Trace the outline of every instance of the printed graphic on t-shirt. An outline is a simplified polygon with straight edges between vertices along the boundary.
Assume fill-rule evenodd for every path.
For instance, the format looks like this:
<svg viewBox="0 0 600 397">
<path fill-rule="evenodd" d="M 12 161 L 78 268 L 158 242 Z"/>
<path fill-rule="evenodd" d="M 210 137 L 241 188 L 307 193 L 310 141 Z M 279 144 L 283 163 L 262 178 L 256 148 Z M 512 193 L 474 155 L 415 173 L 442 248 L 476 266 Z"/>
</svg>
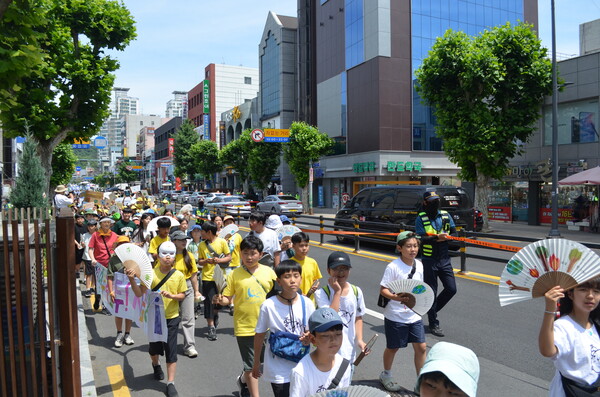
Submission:
<svg viewBox="0 0 600 397">
<path fill-rule="evenodd" d="M 317 389 L 317 390 L 315 394 L 320 392 L 328 390 L 326 389 L 328 388 L 323 385 L 320 385 Z"/>
<path fill-rule="evenodd" d="M 341 308 L 340 307 L 340 311 L 337 313 L 339 314 L 341 318 L 343 323 L 348 327 L 352 319 L 353 313 L 353 312 L 345 310 Z"/>
<path fill-rule="evenodd" d="M 591 360 L 592 370 L 597 373 L 600 373 L 600 349 L 595 347 L 592 343 L 590 346 L 591 350 Z"/>
<path fill-rule="evenodd" d="M 284 320 L 284 325 L 286 329 L 287 332 L 293 333 L 297 333 L 303 330 L 302 318 L 290 318 L 290 316 L 286 316 Z"/>
</svg>

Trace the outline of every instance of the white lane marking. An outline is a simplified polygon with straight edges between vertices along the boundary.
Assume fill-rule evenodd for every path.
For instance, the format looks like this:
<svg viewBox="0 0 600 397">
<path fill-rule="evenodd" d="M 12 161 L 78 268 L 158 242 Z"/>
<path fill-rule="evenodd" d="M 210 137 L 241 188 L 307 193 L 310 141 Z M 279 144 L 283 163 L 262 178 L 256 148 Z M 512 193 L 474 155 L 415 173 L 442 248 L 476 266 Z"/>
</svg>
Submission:
<svg viewBox="0 0 600 397">
<path fill-rule="evenodd" d="M 377 318 L 381 320 L 384 320 L 384 318 L 383 314 L 380 313 L 367 308 L 365 312 L 369 315 Z"/>
</svg>

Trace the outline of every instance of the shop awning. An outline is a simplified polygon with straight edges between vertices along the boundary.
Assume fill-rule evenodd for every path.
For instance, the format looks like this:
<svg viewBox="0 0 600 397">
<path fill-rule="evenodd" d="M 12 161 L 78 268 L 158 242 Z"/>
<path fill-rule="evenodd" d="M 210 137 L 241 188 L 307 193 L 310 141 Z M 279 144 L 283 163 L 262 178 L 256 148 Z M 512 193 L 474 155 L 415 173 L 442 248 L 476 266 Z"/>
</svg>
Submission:
<svg viewBox="0 0 600 397">
<path fill-rule="evenodd" d="M 600 185 L 600 166 L 586 170 L 570 176 L 559 181 L 558 180 L 559 185 L 581 185 L 585 184 Z"/>
</svg>

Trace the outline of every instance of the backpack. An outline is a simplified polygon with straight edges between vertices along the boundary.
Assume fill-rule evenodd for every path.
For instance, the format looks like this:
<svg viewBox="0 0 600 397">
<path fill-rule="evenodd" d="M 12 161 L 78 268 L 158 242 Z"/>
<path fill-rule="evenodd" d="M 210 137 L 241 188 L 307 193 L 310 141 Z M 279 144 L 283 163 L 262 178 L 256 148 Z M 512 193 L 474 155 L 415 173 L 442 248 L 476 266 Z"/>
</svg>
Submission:
<svg viewBox="0 0 600 397">
<path fill-rule="evenodd" d="M 322 289 L 324 290 L 329 300 L 330 298 L 331 291 L 328 284 L 326 284 Z M 355 285 L 351 284 L 350 284 L 352 288 L 357 301 L 357 306 L 359 301 L 358 294 L 358 289 Z"/>
</svg>

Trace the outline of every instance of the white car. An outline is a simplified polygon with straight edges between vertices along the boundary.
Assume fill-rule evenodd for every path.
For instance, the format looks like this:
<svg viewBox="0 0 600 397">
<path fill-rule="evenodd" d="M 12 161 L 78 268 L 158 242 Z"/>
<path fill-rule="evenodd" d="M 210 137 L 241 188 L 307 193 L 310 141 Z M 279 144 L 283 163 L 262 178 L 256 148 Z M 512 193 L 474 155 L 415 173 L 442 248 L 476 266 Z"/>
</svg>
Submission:
<svg viewBox="0 0 600 397">
<path fill-rule="evenodd" d="M 210 203 L 205 204 L 206 208 L 213 213 L 219 215 L 230 215 L 235 216 L 239 215 L 245 218 L 249 217 L 251 210 L 251 206 L 249 201 L 240 196 L 230 196 L 223 195 L 215 197 Z"/>
<path fill-rule="evenodd" d="M 204 201 L 205 205 L 209 203 L 215 198 L 219 196 L 224 196 L 227 194 L 225 193 L 218 193 L 210 192 L 212 193 L 207 193 L 204 197 Z"/>
<path fill-rule="evenodd" d="M 301 201 L 292 196 L 286 195 L 271 195 L 266 197 L 263 201 L 259 202 L 256 207 L 260 211 L 273 214 L 301 214 L 303 211 L 303 206 Z"/>
</svg>

